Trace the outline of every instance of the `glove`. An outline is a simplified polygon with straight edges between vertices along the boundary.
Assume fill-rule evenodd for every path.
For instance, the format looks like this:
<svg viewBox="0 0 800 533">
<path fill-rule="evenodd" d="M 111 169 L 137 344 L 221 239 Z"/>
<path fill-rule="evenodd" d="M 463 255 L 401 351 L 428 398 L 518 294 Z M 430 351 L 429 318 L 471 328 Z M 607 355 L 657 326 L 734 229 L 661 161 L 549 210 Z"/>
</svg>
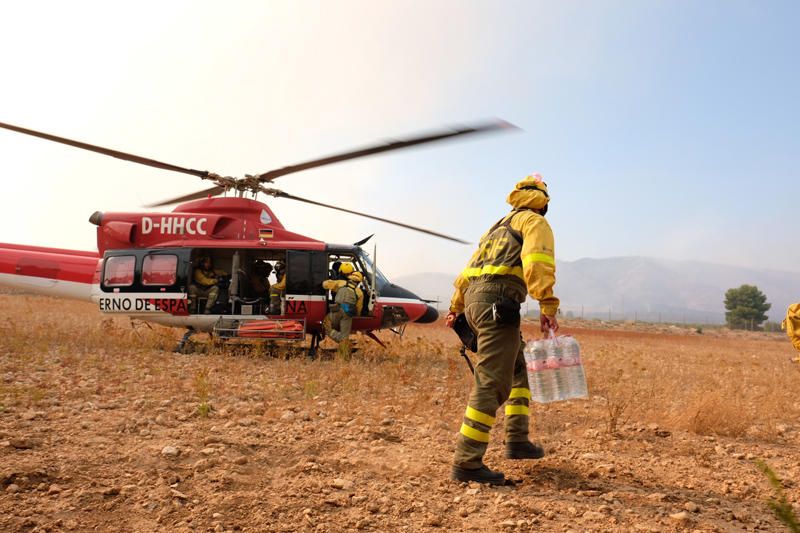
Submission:
<svg viewBox="0 0 800 533">
<path fill-rule="evenodd" d="M 551 330 L 554 335 L 558 331 L 559 327 L 557 320 L 555 315 L 551 316 L 543 314 L 540 314 L 540 320 L 541 330 L 544 334 Z"/>
</svg>

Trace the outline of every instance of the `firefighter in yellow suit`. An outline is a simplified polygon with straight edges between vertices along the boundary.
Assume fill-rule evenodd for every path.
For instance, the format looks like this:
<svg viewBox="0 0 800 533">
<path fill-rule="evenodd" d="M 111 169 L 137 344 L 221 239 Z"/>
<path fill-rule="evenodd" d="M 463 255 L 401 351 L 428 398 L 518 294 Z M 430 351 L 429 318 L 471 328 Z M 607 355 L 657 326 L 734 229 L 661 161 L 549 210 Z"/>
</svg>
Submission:
<svg viewBox="0 0 800 533">
<path fill-rule="evenodd" d="M 204 297 L 207 299 L 204 314 L 210 314 L 212 309 L 215 304 L 219 294 L 219 280 L 228 274 L 224 271 L 213 267 L 212 258 L 205 256 L 199 259 L 199 265 L 194 269 L 192 281 L 189 287 L 189 304 L 191 305 L 197 301 L 198 297 Z"/>
<path fill-rule="evenodd" d="M 340 274 L 346 276 L 346 279 L 330 279 L 323 282 L 323 289 L 335 291 L 335 302 L 332 307 L 324 322 L 324 327 L 327 335 L 339 344 L 338 353 L 344 359 L 349 358 L 350 352 L 349 338 L 352 326 L 353 316 L 360 316 L 363 308 L 364 296 L 359 284 L 363 281 L 363 275 L 353 269 L 352 264 L 345 263 L 340 266 Z"/>
<path fill-rule="evenodd" d="M 536 459 L 544 456 L 543 448 L 530 442 L 528 434 L 530 394 L 520 328 L 520 305 L 528 295 L 539 301 L 542 332 L 559 329 L 556 317 L 559 301 L 553 294 L 555 278 L 554 240 L 552 230 L 544 217 L 549 201 L 548 188 L 537 173 L 518 182 L 506 199 L 513 210 L 491 227 L 482 237 L 478 247 L 466 267 L 457 278 L 446 324 L 452 326 L 458 314 L 465 313 L 467 321 L 477 336 L 478 359 L 474 372 L 474 383 L 457 440 L 451 479 L 500 485 L 506 483 L 504 474 L 487 468 L 483 462 L 497 410 L 505 401 L 505 457 L 511 459 Z"/>
<path fill-rule="evenodd" d="M 786 332 L 791 342 L 796 349 L 800 352 L 800 303 L 796 303 L 789 306 L 787 310 L 787 314 L 781 325 Z M 793 358 L 794 362 L 800 363 L 800 356 Z"/>
</svg>

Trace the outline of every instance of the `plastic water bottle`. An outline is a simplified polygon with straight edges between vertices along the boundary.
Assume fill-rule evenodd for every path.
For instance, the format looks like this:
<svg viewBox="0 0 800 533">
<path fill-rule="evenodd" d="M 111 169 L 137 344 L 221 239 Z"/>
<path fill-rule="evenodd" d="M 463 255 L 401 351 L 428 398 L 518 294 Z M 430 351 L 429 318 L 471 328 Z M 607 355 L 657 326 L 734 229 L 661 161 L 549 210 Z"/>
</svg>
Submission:
<svg viewBox="0 0 800 533">
<path fill-rule="evenodd" d="M 548 339 L 546 343 L 548 349 L 547 364 L 547 368 L 552 371 L 554 387 L 554 401 L 563 400 L 569 398 L 570 392 L 568 389 L 567 370 L 564 361 L 564 346 L 557 337 L 553 339 Z"/>
<path fill-rule="evenodd" d="M 570 336 L 563 336 L 558 339 L 563 347 L 564 355 L 562 361 L 566 377 L 567 386 L 569 393 L 568 398 L 584 398 L 588 397 L 587 385 L 580 355 L 580 348 L 577 340 Z"/>
<path fill-rule="evenodd" d="M 532 341 L 527 342 L 524 352 L 529 380 L 529 384 L 531 391 L 531 400 L 540 403 L 548 403 L 554 401 L 554 385 L 552 377 L 552 372 L 547 367 L 547 351 L 545 347 L 545 342 L 541 340 Z"/>
<path fill-rule="evenodd" d="M 588 394 L 584 372 L 580 356 L 580 350 L 577 340 L 569 336 L 553 337 L 541 340 L 529 341 L 526 345 L 524 352 L 531 391 L 531 400 L 540 403 L 547 403 L 575 398 L 587 398 Z"/>
</svg>

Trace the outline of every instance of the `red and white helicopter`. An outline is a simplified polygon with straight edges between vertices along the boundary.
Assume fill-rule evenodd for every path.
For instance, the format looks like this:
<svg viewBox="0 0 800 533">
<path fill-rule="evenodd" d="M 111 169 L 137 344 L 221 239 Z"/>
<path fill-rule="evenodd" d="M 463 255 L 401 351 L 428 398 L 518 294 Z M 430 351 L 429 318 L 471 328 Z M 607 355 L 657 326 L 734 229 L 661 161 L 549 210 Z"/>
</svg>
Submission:
<svg viewBox="0 0 800 533">
<path fill-rule="evenodd" d="M 0 285 L 32 292 L 94 302 L 102 313 L 118 314 L 188 330 L 180 346 L 195 332 L 212 332 L 223 338 L 240 337 L 299 340 L 311 335 L 309 355 L 313 357 L 324 334 L 322 323 L 332 299 L 321 282 L 337 274 L 333 268 L 337 263 L 348 262 L 364 275 L 365 306 L 360 316 L 354 317 L 352 331 L 361 331 L 380 343 L 373 331 L 389 328 L 399 333 L 407 322 L 433 323 L 438 317 L 437 310 L 415 294 L 388 281 L 362 247 L 369 238 L 351 245 L 330 244 L 286 230 L 269 206 L 254 199 L 260 193 L 351 213 L 461 243 L 465 241 L 422 228 L 304 198 L 265 186 L 285 175 L 330 164 L 457 137 L 515 128 L 500 120 L 367 147 L 239 178 L 225 177 L 214 173 L 186 168 L 0 122 L 2 128 L 149 166 L 192 175 L 214 183 L 207 189 L 147 206 L 151 208 L 179 203 L 171 213 L 93 213 L 88 220 L 97 227 L 97 252 L 0 243 Z M 201 257 L 211 257 L 215 266 L 231 274 L 226 288 L 222 289 L 210 314 L 202 313 L 201 303 L 188 300 L 193 273 Z M 284 263 L 286 287 L 279 312 L 251 290 L 247 279 L 254 265 Z M 260 324 L 258 328 L 244 327 L 248 324 Z"/>
</svg>

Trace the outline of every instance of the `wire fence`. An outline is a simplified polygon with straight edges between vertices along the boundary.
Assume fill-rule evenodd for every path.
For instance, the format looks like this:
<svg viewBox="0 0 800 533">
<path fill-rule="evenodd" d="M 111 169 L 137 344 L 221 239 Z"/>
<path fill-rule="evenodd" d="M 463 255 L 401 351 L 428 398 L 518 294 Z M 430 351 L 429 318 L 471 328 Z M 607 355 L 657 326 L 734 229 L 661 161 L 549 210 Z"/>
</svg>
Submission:
<svg viewBox="0 0 800 533">
<path fill-rule="evenodd" d="M 726 325 L 725 310 L 716 311 L 685 309 L 665 309 L 657 310 L 623 309 L 609 305 L 605 306 L 591 305 L 566 305 L 562 304 L 559 310 L 559 316 L 564 318 L 608 322 L 659 323 L 668 324 L 700 326 L 721 326 Z M 764 323 L 759 324 L 752 321 L 745 323 L 742 329 L 751 330 L 780 330 L 780 320 L 769 320 Z M 539 307 L 537 303 L 529 299 L 522 306 L 522 314 L 529 318 L 539 318 Z M 440 313 L 447 313 L 448 302 L 438 301 L 434 305 Z"/>
</svg>

